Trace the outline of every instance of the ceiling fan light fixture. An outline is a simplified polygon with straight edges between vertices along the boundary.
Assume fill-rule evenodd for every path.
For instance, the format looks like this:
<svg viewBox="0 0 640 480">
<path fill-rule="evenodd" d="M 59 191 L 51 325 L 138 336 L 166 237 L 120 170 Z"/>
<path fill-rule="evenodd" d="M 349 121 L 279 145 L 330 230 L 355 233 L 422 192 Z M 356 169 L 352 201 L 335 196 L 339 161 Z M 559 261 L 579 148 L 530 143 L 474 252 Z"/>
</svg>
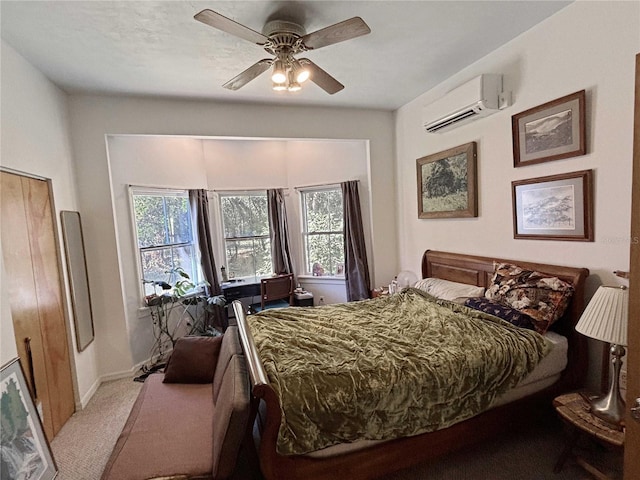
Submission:
<svg viewBox="0 0 640 480">
<path fill-rule="evenodd" d="M 287 79 L 286 72 L 285 63 L 279 58 L 274 61 L 273 73 L 271 78 L 274 83 L 281 84 L 285 83 Z"/>
<path fill-rule="evenodd" d="M 299 83 L 294 81 L 294 82 L 289 83 L 287 90 L 290 92 L 296 92 L 301 90 L 301 87 Z"/>
<path fill-rule="evenodd" d="M 295 60 L 292 65 L 293 75 L 296 82 L 302 83 L 309 79 L 310 75 L 310 71 L 306 68 L 297 60 Z"/>
<path fill-rule="evenodd" d="M 267 22 L 260 33 L 210 9 L 205 9 L 194 16 L 195 20 L 222 31 L 253 43 L 263 48 L 271 57 L 260 60 L 223 85 L 223 87 L 236 91 L 271 68 L 272 72 L 273 90 L 299 91 L 301 83 L 310 80 L 331 96 L 345 87 L 333 77 L 308 59 L 304 58 L 298 61 L 295 57 L 298 53 L 315 50 L 371 33 L 371 28 L 359 17 L 354 17 L 307 34 L 303 26 L 288 20 L 274 19 Z"/>
<path fill-rule="evenodd" d="M 293 68 L 288 71 L 288 77 L 287 90 L 290 92 L 296 92 L 301 90 L 301 86 L 300 85 L 296 80 Z"/>
</svg>

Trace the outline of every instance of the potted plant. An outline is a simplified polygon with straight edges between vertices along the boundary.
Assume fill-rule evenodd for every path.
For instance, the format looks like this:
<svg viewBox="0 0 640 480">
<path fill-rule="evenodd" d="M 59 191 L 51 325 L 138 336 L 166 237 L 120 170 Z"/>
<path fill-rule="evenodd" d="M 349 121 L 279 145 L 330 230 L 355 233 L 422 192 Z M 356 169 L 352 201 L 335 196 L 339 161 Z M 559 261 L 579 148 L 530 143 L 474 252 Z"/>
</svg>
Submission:
<svg viewBox="0 0 640 480">
<path fill-rule="evenodd" d="M 157 358 L 157 362 L 164 362 L 168 353 L 173 349 L 178 338 L 184 335 L 193 335 L 216 336 L 222 333 L 212 325 L 210 321 L 216 307 L 223 307 L 227 304 L 224 295 L 210 295 L 206 293 L 209 283 L 205 281 L 196 284 L 180 266 L 166 272 L 170 278 L 177 278 L 173 285 L 166 281 L 142 280 L 146 284 L 150 284 L 161 290 L 145 297 L 145 302 L 149 310 L 152 321 L 155 340 L 151 356 Z"/>
</svg>

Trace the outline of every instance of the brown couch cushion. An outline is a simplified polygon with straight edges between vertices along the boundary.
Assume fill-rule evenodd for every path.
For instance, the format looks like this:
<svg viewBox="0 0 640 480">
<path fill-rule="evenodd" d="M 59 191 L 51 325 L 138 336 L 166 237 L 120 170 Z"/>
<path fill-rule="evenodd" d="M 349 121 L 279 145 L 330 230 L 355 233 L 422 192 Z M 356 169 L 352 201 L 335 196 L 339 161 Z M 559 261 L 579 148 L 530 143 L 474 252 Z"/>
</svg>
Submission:
<svg viewBox="0 0 640 480">
<path fill-rule="evenodd" d="M 214 403 L 217 402 L 218 395 L 226 369 L 231 359 L 234 355 L 242 353 L 242 348 L 240 344 L 238 328 L 237 326 L 229 326 L 224 334 L 216 368 L 213 378 L 213 397 Z"/>
<path fill-rule="evenodd" d="M 142 480 L 164 476 L 185 475 L 189 478 L 196 477 L 210 478 L 213 460 L 212 428 L 208 428 L 214 421 L 214 412 L 211 406 L 213 401 L 211 384 L 168 384 L 162 382 L 163 374 L 152 374 L 146 380 L 114 449 L 102 476 L 102 480 Z"/>
<path fill-rule="evenodd" d="M 190 336 L 178 338 L 165 370 L 164 383 L 186 383 L 190 384 L 199 383 L 212 383 L 222 342 L 222 337 Z"/>
<path fill-rule="evenodd" d="M 246 431 L 249 417 L 250 388 L 249 379 L 244 356 L 240 354 L 232 357 L 222 379 L 221 388 L 215 408 L 215 415 L 213 425 L 213 465 L 212 474 L 215 479 L 225 479 L 230 477 L 234 471 L 240 446 Z"/>
</svg>

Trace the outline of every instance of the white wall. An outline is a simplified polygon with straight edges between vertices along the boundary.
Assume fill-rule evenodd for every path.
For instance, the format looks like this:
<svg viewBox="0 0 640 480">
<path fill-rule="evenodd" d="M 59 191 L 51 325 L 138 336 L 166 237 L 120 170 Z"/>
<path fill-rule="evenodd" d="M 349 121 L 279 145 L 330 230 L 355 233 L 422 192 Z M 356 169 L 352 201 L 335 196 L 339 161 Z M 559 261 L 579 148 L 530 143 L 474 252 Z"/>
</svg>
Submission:
<svg viewBox="0 0 640 480">
<path fill-rule="evenodd" d="M 202 142 L 204 161 L 209 189 L 214 190 L 229 190 L 248 189 L 287 188 L 288 163 L 287 158 L 287 141 L 278 139 L 260 139 L 239 138 L 235 139 L 207 139 Z"/>
<path fill-rule="evenodd" d="M 397 270 L 394 208 L 391 199 L 395 198 L 394 168 L 393 113 L 371 110 L 281 107 L 182 100 L 164 100 L 129 97 L 74 95 L 69 98 L 70 121 L 74 156 L 76 160 L 79 202 L 82 208 L 90 287 L 95 294 L 94 309 L 97 333 L 99 374 L 104 375 L 129 371 L 133 365 L 128 342 L 124 303 L 120 290 L 116 296 L 107 293 L 123 284 L 119 263 L 112 191 L 110 185 L 111 174 L 106 155 L 105 134 L 190 135 L 212 137 L 364 139 L 369 140 L 371 189 L 377 194 L 371 198 L 373 250 L 376 259 L 374 283 L 388 283 Z"/>
<path fill-rule="evenodd" d="M 107 140 L 112 184 L 114 212 L 116 223 L 119 270 L 122 282 L 114 292 L 121 291 L 124 299 L 124 317 L 118 327 L 127 333 L 127 345 L 130 350 L 131 365 L 137 365 L 149 359 L 153 343 L 152 322 L 147 310 L 141 307 L 141 287 L 138 269 L 138 256 L 135 248 L 129 189 L 129 185 L 184 189 L 197 188 L 207 188 L 203 161 L 201 141 L 186 137 L 128 136 L 109 136 Z"/>
<path fill-rule="evenodd" d="M 634 56 L 640 49 L 640 4 L 636 2 L 592 2 L 578 1 L 400 109 L 396 121 L 397 149 L 397 201 L 399 257 L 400 268 L 419 272 L 421 256 L 425 248 L 584 267 L 592 271 L 586 287 L 589 298 L 600 283 L 616 284 L 621 282 L 611 271 L 629 269 L 634 73 Z M 513 239 L 511 181 L 575 171 L 593 168 L 595 199 L 594 206 L 595 242 L 544 241 Z M 517 168 L 513 167 L 511 132 L 511 116 L 527 109 L 582 89 L 587 91 L 587 155 Z M 478 181 L 479 217 L 470 219 L 418 220 L 416 202 L 416 159 L 471 141 L 478 141 Z M 514 104 L 505 110 L 442 134 L 427 134 L 422 129 L 422 107 L 452 88 L 481 73 L 504 73 L 505 88 L 513 92 Z M 594 355 L 591 363 L 596 367 L 599 359 Z"/>
<path fill-rule="evenodd" d="M 57 230 L 61 232 L 59 212 L 63 210 L 78 210 L 72 155 L 69 138 L 67 96 L 34 68 L 10 46 L 2 41 L 1 124 L 2 141 L 1 148 L 2 166 L 30 175 L 51 179 L 54 200 Z M 98 371 L 96 355 L 96 342 L 91 343 L 82 353 L 77 353 L 73 324 L 70 320 L 70 295 L 67 287 L 65 293 L 65 307 L 69 333 L 69 348 L 76 385 L 76 401 L 84 404 L 98 385 Z M 13 324 L 11 320 L 4 267 L 2 269 L 2 308 L 0 312 L 0 322 L 2 337 L 2 350 L 0 354 L 0 363 L 4 363 L 16 355 L 15 345 L 11 346 L 14 339 Z M 61 269 L 67 286 L 66 268 Z M 60 242 L 59 251 L 64 257 L 64 250 Z"/>
</svg>

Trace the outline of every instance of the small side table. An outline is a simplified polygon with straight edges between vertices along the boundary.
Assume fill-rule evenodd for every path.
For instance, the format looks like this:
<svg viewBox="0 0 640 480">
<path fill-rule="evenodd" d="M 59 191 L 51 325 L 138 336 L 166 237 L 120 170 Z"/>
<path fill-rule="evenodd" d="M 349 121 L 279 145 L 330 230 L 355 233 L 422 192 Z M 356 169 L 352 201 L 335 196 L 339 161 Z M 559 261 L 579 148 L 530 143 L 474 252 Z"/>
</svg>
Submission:
<svg viewBox="0 0 640 480">
<path fill-rule="evenodd" d="M 606 444 L 616 448 L 623 448 L 624 440 L 624 429 L 619 430 L 590 413 L 589 403 L 583 394 L 576 392 L 557 396 L 553 402 L 554 407 L 561 419 L 571 427 L 572 431 L 566 445 L 561 454 L 554 468 L 554 473 L 560 472 L 566 460 L 570 456 L 579 436 L 586 434 Z M 596 478 L 603 480 L 611 479 L 606 474 L 596 467 L 590 464 L 583 458 L 578 456 L 575 461 Z"/>
<path fill-rule="evenodd" d="M 307 291 L 299 293 L 294 293 L 294 305 L 304 307 L 310 307 L 314 306 L 314 297 L 312 293 Z"/>
</svg>

